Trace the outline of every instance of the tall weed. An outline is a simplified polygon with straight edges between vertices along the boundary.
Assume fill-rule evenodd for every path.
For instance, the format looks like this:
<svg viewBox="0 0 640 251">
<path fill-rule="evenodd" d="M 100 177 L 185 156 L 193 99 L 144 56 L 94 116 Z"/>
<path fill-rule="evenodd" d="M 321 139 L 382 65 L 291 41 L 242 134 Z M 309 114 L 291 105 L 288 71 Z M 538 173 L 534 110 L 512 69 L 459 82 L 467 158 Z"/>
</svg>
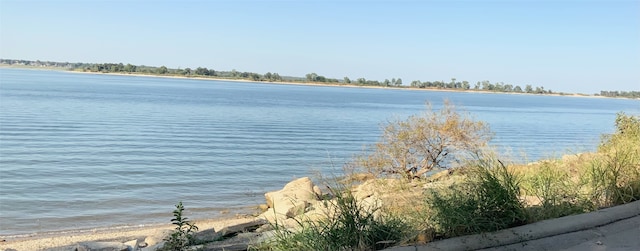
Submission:
<svg viewBox="0 0 640 251">
<path fill-rule="evenodd" d="M 569 170 L 561 161 L 544 161 L 536 168 L 534 173 L 530 172 L 524 175 L 523 190 L 529 195 L 535 196 L 541 204 L 533 205 L 527 208 L 530 216 L 530 221 L 532 222 L 586 212 L 592 207 L 590 201 L 584 199 L 580 192 L 582 187 L 580 183 L 573 180 L 570 175 Z"/>
<path fill-rule="evenodd" d="M 269 250 L 375 250 L 385 248 L 401 241 L 407 230 L 407 225 L 401 219 L 386 215 L 378 211 L 380 208 L 373 205 L 368 205 L 357 200 L 349 190 L 344 189 L 339 191 L 332 190 L 335 196 L 332 200 L 327 201 L 327 208 L 332 208 L 334 212 L 328 212 L 326 220 L 314 221 L 298 221 L 299 229 L 290 230 L 280 227 L 276 228 L 274 239 L 266 244 L 264 249 Z"/>
<path fill-rule="evenodd" d="M 440 237 L 451 237 L 497 230 L 525 224 L 527 220 L 526 212 L 519 198 L 519 179 L 507 169 L 505 165 L 493 156 L 486 156 L 479 159 L 475 166 L 470 169 L 468 179 L 461 184 L 452 186 L 449 191 L 433 190 L 428 199 L 433 213 L 431 221 Z"/>
<path fill-rule="evenodd" d="M 640 199 L 640 118 L 624 114 L 625 113 L 619 113 L 616 119 L 616 133 L 603 137 L 603 141 L 598 150 L 598 157 L 591 161 L 585 177 L 585 182 L 590 186 L 590 197 L 600 207 L 607 207 L 626 203 Z"/>
</svg>

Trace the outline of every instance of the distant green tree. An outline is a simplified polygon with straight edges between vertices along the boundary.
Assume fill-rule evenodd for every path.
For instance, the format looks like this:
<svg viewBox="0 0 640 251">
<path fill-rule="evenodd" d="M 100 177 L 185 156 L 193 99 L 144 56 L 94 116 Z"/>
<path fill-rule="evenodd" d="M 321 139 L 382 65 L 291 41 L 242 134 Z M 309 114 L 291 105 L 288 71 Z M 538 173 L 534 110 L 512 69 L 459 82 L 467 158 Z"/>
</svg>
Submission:
<svg viewBox="0 0 640 251">
<path fill-rule="evenodd" d="M 490 91 L 494 90 L 495 86 L 494 85 L 489 82 L 491 81 L 482 81 L 482 90 L 485 90 Z"/>
<path fill-rule="evenodd" d="M 192 73 L 192 72 L 191 68 L 185 68 L 184 70 L 184 74 L 187 75 L 191 75 Z"/>
<path fill-rule="evenodd" d="M 399 78 L 398 79 L 397 78 L 393 84 L 398 87 L 402 85 L 402 80 L 403 79 Z"/>
<path fill-rule="evenodd" d="M 513 92 L 513 85 L 509 84 L 505 84 L 503 87 L 503 91 L 506 92 Z"/>
<path fill-rule="evenodd" d="M 470 83 L 467 81 L 463 81 L 462 84 L 462 89 L 467 90 L 471 89 L 470 88 Z"/>
<path fill-rule="evenodd" d="M 123 67 L 123 71 L 131 73 L 134 72 L 136 72 L 137 66 L 129 64 L 128 64 Z"/>
<path fill-rule="evenodd" d="M 531 85 L 526 85 L 525 88 L 525 92 L 528 93 L 533 93 L 533 89 Z"/>
<path fill-rule="evenodd" d="M 159 75 L 160 74 L 164 74 L 168 73 L 168 68 L 166 66 L 162 66 L 160 67 L 159 67 L 157 71 Z"/>
<path fill-rule="evenodd" d="M 124 71 L 124 67 L 123 63 L 121 63 L 117 64 L 114 68 L 115 73 L 116 72 L 120 72 Z"/>
<path fill-rule="evenodd" d="M 306 80 L 310 82 L 314 82 L 318 80 L 317 79 L 318 75 L 315 73 L 309 73 L 304 76 L 306 76 Z"/>
<path fill-rule="evenodd" d="M 343 80 L 343 83 L 348 84 L 352 83 L 351 82 L 351 80 L 347 77 L 345 76 Z"/>
<path fill-rule="evenodd" d="M 202 75 L 204 76 L 209 75 L 209 70 L 207 68 L 199 67 L 197 69 L 196 67 L 195 74 L 198 75 Z"/>
</svg>

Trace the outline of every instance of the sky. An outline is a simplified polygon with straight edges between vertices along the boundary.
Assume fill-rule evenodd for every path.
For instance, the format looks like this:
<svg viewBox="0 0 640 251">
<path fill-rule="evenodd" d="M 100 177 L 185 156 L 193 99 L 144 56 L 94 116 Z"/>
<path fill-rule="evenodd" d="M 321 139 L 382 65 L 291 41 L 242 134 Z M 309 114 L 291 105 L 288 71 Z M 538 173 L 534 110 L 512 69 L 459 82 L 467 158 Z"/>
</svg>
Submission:
<svg viewBox="0 0 640 251">
<path fill-rule="evenodd" d="M 561 92 L 593 94 L 602 90 L 640 90 L 640 0 L 630 1 L 611 0 L 591 1 L 564 0 L 462 1 L 359 1 L 355 0 L 295 1 L 279 1 L 131 0 L 91 1 L 69 0 L 0 0 L 0 58 L 51 61 L 99 63 L 124 63 L 175 68 L 202 67 L 225 71 L 233 69 L 258 73 L 275 72 L 285 76 L 301 76 L 313 72 L 331 78 L 363 78 L 375 80 L 401 78 L 406 86 L 413 80 L 434 81 L 466 80 L 473 84 L 485 80 L 523 86 L 529 84 Z"/>
</svg>

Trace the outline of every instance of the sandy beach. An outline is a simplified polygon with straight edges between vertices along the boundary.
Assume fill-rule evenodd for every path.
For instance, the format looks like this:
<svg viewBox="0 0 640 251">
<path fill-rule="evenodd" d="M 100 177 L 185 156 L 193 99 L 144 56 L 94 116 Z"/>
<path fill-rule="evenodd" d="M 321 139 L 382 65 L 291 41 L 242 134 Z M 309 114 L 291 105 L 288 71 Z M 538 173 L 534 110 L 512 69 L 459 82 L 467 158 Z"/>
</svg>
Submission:
<svg viewBox="0 0 640 251">
<path fill-rule="evenodd" d="M 456 93 L 467 93 L 490 94 L 501 94 L 524 95 L 537 95 L 552 96 L 573 97 L 596 98 L 606 98 L 608 97 L 601 96 L 574 94 L 569 94 L 563 95 L 555 93 L 549 94 L 520 93 L 510 92 L 495 92 L 480 90 L 460 90 L 450 89 L 428 88 L 415 88 L 406 86 L 402 87 L 391 87 L 366 85 L 344 84 L 338 83 L 334 84 L 311 82 L 294 82 L 280 81 L 276 82 L 270 81 L 257 81 L 241 79 L 214 78 L 208 77 L 191 77 L 171 75 L 140 74 L 136 73 L 116 73 L 86 72 L 60 70 L 66 72 L 84 74 L 107 75 L 125 76 L 144 77 L 169 78 L 172 79 L 190 79 L 212 81 L 242 82 L 247 83 L 269 84 L 288 85 L 310 86 L 331 87 L 359 88 L 374 89 L 402 90 L 417 91 L 451 92 Z"/>
<path fill-rule="evenodd" d="M 96 241 L 109 241 L 124 242 L 139 239 L 143 239 L 149 236 L 161 236 L 165 232 L 173 229 L 175 227 L 170 224 L 157 225 L 132 227 L 116 227 L 100 229 L 77 230 L 69 231 L 61 231 L 15 236 L 0 236 L 0 250 L 10 250 L 25 251 L 40 250 L 57 247 L 72 245 L 79 242 Z M 218 230 L 228 226 L 232 226 L 255 218 L 251 216 L 238 216 L 234 218 L 204 220 L 194 221 L 201 231 L 213 228 Z"/>
</svg>

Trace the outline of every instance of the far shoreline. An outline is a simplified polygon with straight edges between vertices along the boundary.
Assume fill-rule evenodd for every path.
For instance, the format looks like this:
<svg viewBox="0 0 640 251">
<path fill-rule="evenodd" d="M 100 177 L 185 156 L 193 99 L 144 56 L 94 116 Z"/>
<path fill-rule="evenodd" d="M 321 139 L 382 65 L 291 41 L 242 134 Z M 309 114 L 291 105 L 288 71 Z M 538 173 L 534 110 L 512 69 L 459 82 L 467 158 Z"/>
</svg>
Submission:
<svg viewBox="0 0 640 251">
<path fill-rule="evenodd" d="M 541 94 L 533 93 L 499 92 L 480 90 L 464 90 L 437 88 L 418 88 L 406 86 L 400 87 L 391 87 L 366 85 L 344 84 L 339 83 L 335 84 L 320 83 L 314 82 L 302 82 L 280 81 L 276 82 L 272 81 L 258 81 L 242 79 L 235 79 L 208 77 L 194 77 L 174 75 L 143 74 L 139 73 L 96 72 L 79 71 L 50 67 L 25 67 L 0 64 L 0 68 L 53 71 L 82 74 L 119 76 L 143 77 L 173 79 L 187 79 L 222 82 L 236 82 L 245 83 L 264 84 L 287 85 L 326 87 L 337 87 L 354 88 L 377 89 L 415 91 L 447 92 L 456 93 L 498 94 L 519 95 L 542 96 L 569 97 L 586 98 L 599 98 L 622 99 L 637 100 L 637 99 L 625 97 L 611 97 L 581 94 L 571 93 L 573 94 L 545 93 Z"/>
</svg>

